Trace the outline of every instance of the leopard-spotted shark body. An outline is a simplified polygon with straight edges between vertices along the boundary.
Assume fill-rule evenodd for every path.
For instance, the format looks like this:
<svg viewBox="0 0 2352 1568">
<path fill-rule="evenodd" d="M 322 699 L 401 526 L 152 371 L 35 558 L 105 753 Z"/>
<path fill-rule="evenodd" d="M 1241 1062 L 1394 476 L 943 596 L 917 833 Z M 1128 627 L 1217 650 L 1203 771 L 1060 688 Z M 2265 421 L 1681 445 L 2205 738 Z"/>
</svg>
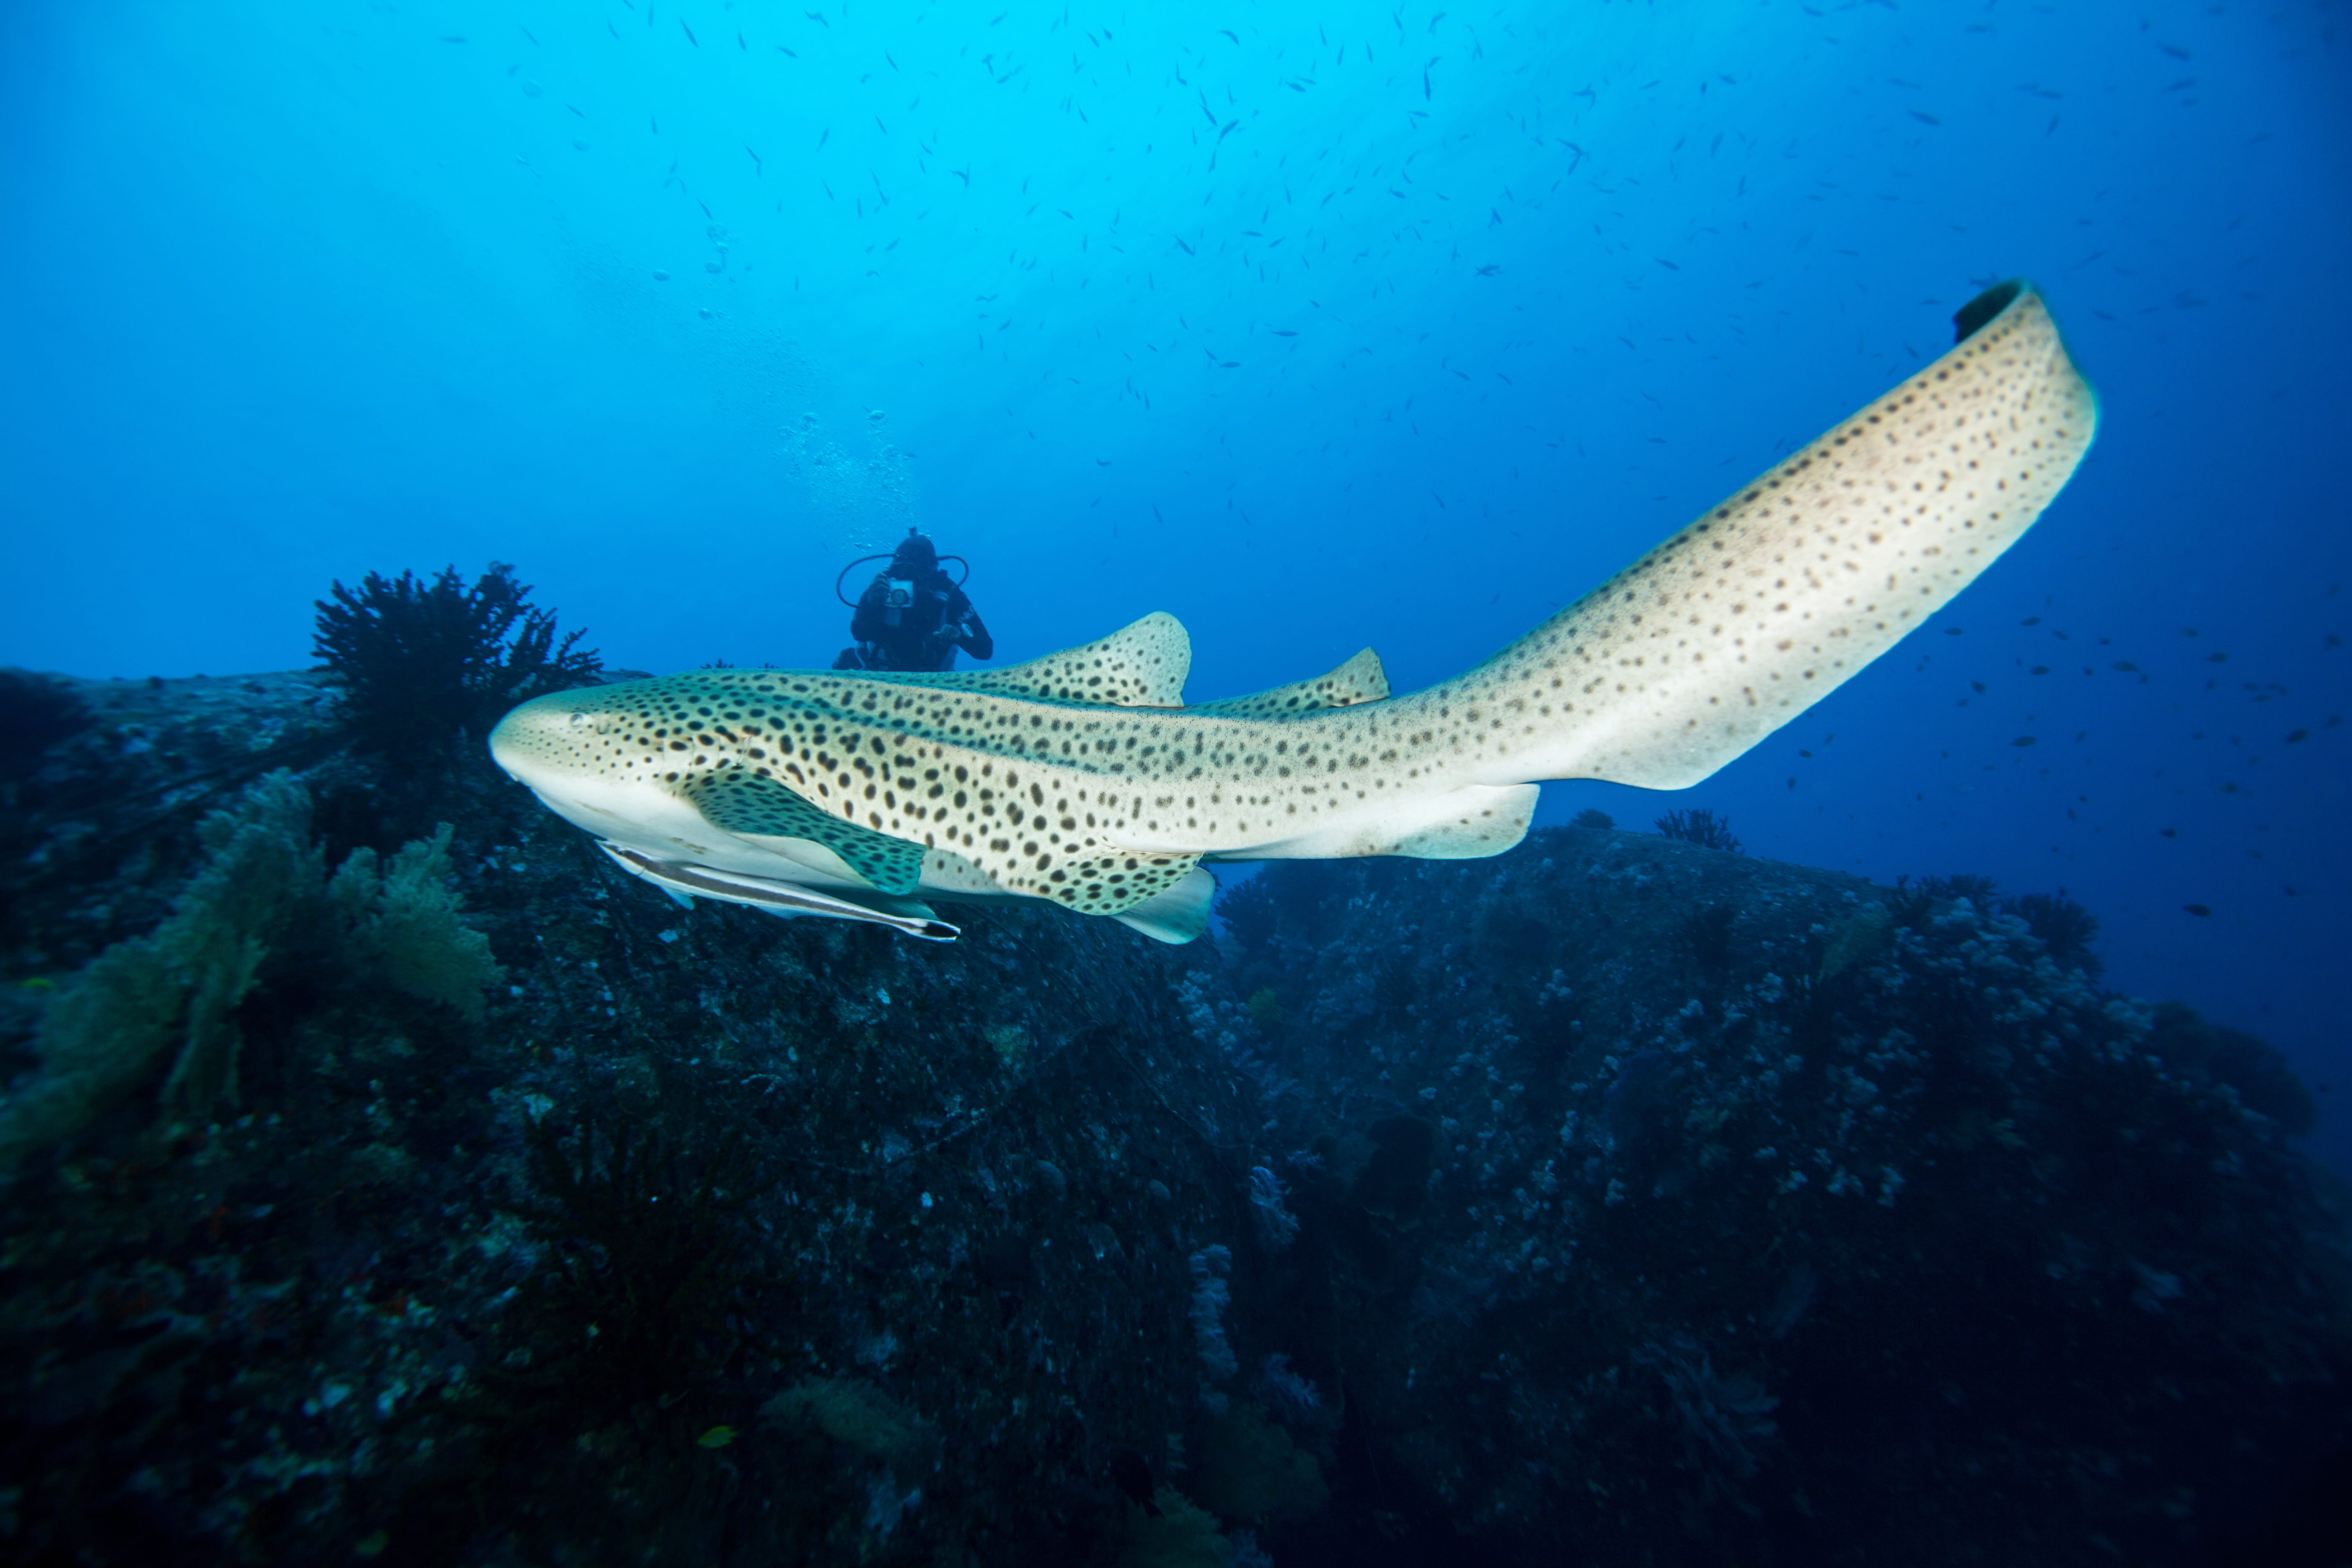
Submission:
<svg viewBox="0 0 2352 1568">
<path fill-rule="evenodd" d="M 1825 696 L 1953 597 L 2024 531 L 2067 481 L 2093 440 L 2097 407 L 2036 292 L 2011 282 L 1962 310 L 1955 349 L 1483 664 L 1420 693 L 1394 696 L 1370 649 L 1323 678 L 1244 698 L 1183 706 L 1190 639 L 1173 617 L 1156 613 L 1098 642 L 1003 670 L 921 675 L 712 669 L 545 696 L 510 711 L 489 739 L 495 760 L 628 869 L 673 893 L 883 925 L 940 941 L 956 935 L 924 900 L 1038 899 L 1181 942 L 1204 929 L 1213 882 L 1200 862 L 1390 855 L 1453 859 L 1495 855 L 1521 840 L 1543 779 L 1592 778 L 1665 790 L 1696 784 Z"/>
</svg>

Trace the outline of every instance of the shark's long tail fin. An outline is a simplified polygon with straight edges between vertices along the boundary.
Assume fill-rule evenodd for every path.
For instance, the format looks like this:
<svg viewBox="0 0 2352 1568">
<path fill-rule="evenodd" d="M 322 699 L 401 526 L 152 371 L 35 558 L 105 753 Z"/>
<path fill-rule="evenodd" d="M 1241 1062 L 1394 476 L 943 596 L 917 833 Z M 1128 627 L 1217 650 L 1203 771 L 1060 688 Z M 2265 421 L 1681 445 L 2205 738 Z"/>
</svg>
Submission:
<svg viewBox="0 0 2352 1568">
<path fill-rule="evenodd" d="M 1705 779 L 1835 689 L 1958 594 L 2030 527 L 2075 470 L 2095 433 L 2097 405 L 2037 292 L 2015 281 L 1981 294 L 1955 318 L 1961 341 L 1943 358 L 1806 447 L 1484 665 L 1422 695 L 1456 716 L 1474 712 L 1479 783 L 1588 777 L 1656 788 L 1683 788 Z"/>
</svg>

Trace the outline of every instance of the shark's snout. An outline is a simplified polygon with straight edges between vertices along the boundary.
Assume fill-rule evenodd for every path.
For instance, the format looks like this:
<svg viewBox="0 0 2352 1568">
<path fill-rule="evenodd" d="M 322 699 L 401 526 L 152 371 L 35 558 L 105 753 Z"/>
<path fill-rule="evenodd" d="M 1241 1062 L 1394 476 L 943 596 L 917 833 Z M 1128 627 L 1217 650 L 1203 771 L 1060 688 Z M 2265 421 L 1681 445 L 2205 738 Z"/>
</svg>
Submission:
<svg viewBox="0 0 2352 1568">
<path fill-rule="evenodd" d="M 612 720 L 590 692 L 559 692 L 530 700 L 510 710 L 493 729 L 487 742 L 493 761 L 512 777 L 537 789 L 548 778 L 595 771 L 600 760 L 610 765 Z"/>
</svg>

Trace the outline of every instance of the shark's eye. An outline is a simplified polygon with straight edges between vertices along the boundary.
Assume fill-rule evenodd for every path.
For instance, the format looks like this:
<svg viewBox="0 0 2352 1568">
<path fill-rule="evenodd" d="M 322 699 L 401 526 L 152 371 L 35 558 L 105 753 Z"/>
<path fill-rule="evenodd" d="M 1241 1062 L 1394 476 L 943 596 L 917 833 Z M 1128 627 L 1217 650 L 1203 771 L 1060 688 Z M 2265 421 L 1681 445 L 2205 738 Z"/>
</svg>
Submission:
<svg viewBox="0 0 2352 1568">
<path fill-rule="evenodd" d="M 583 712 L 574 711 L 569 715 L 569 727 L 575 731 L 586 730 L 592 726 L 593 721 L 590 715 Z"/>
</svg>

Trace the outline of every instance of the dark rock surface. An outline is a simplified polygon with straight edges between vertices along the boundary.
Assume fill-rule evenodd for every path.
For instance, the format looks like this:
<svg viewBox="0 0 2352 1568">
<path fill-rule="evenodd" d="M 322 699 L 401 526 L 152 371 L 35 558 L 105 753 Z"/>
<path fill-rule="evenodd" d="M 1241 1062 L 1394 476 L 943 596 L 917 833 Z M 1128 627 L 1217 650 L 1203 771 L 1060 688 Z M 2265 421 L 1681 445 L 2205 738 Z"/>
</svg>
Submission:
<svg viewBox="0 0 2352 1568">
<path fill-rule="evenodd" d="M 0 778 L 0 1054 L 22 1094 L 44 1015 L 107 945 L 151 931 L 205 860 L 195 827 L 274 767 L 295 768 L 328 866 L 454 826 L 454 886 L 504 971 L 480 1015 L 342 976 L 290 945 L 236 1003 L 237 1097 L 204 1126 L 170 1124 L 151 1089 L 22 1165 L 0 1194 L 0 1552 L 26 1563 L 1874 1563 L 2297 1561 L 2284 1500 L 2343 1444 L 2351 1297 L 2335 1197 L 2263 1105 L 2293 1104 L 2258 1043 L 2103 993 L 1980 891 L 1894 889 L 1633 833 L 1557 829 L 1496 861 L 1276 866 L 1234 897 L 1216 941 L 1175 950 L 1052 910 L 961 909 L 956 945 L 662 900 L 481 763 L 405 781 L 339 749 L 330 689 L 308 675 L 72 685 L 89 713 Z"/>
</svg>

